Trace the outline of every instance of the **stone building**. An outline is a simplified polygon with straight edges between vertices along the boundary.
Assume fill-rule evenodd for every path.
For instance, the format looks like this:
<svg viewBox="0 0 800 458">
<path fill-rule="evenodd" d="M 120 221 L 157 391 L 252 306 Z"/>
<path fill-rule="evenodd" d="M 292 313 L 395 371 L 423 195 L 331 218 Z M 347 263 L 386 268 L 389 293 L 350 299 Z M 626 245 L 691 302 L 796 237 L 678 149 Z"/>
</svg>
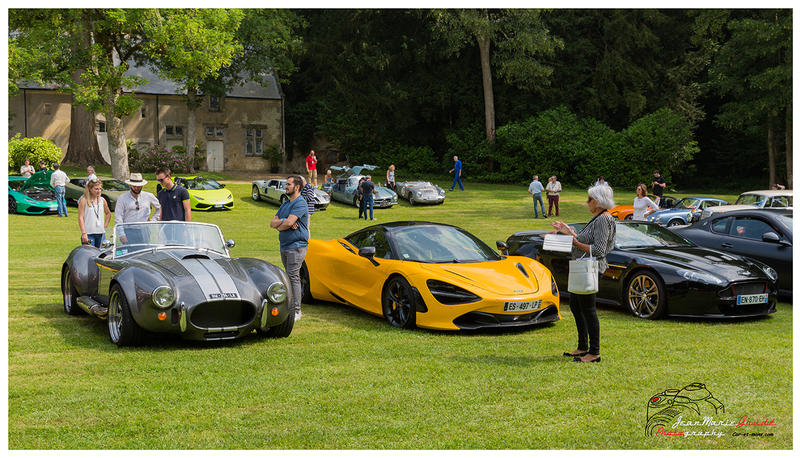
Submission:
<svg viewBox="0 0 800 458">
<path fill-rule="evenodd" d="M 206 168 L 210 171 L 263 171 L 279 165 L 262 158 L 262 151 L 270 148 L 285 151 L 282 92 L 274 77 L 268 75 L 265 86 L 249 82 L 236 87 L 222 98 L 205 96 L 201 107 L 197 109 L 196 142 L 207 151 Z M 170 148 L 177 145 L 187 147 L 186 142 L 188 108 L 184 101 L 185 95 L 177 92 L 181 84 L 161 79 L 144 67 L 132 67 L 128 74 L 144 77 L 148 83 L 135 89 L 136 97 L 143 102 L 136 114 L 123 118 L 126 140 L 132 140 L 139 148 L 159 144 Z M 9 111 L 13 116 L 9 124 L 9 140 L 19 132 L 24 137 L 42 137 L 51 140 L 65 152 L 69 139 L 71 96 L 53 89 L 32 84 L 20 85 L 21 93 L 9 100 Z M 99 146 L 105 159 L 109 162 L 104 115 L 96 112 L 95 119 Z"/>
</svg>

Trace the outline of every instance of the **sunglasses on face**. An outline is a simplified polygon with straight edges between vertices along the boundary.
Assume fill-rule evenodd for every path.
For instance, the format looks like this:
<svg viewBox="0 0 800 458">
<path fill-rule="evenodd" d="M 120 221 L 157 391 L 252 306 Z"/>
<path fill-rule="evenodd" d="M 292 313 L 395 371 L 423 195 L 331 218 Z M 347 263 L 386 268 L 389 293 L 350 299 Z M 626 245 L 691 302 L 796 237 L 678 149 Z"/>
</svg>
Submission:
<svg viewBox="0 0 800 458">
<path fill-rule="evenodd" d="M 586 202 L 587 204 L 593 201 L 594 199 L 590 197 L 589 196 Z"/>
</svg>

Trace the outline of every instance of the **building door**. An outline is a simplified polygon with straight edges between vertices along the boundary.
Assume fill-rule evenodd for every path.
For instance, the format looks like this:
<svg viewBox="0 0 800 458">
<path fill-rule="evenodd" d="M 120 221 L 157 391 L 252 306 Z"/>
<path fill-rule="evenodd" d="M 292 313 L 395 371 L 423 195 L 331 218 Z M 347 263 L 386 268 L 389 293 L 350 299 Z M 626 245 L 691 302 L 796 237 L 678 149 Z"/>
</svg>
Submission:
<svg viewBox="0 0 800 458">
<path fill-rule="evenodd" d="M 207 141 L 207 156 L 208 170 L 212 172 L 220 172 L 224 171 L 224 149 L 222 141 Z"/>
</svg>

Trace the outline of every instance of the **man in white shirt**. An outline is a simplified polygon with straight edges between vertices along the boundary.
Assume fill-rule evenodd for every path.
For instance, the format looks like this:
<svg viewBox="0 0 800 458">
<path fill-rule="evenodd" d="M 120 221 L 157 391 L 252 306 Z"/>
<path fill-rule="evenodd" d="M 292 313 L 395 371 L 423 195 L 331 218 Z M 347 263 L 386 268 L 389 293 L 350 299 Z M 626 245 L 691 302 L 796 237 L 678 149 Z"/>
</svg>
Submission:
<svg viewBox="0 0 800 458">
<path fill-rule="evenodd" d="M 65 199 L 66 185 L 69 179 L 66 173 L 60 170 L 60 164 L 56 163 L 52 165 L 55 170 L 51 176 L 50 183 L 51 187 L 55 190 L 56 198 L 58 204 L 57 208 L 59 217 L 67 217 L 68 213 Z"/>
<path fill-rule="evenodd" d="M 143 222 L 154 220 L 160 220 L 161 214 L 161 206 L 157 198 L 151 193 L 142 191 L 143 186 L 147 184 L 140 173 L 131 173 L 130 178 L 124 182 L 131 186 L 131 190 L 118 198 L 115 209 L 115 224 Z M 147 243 L 149 236 L 146 227 L 136 228 L 128 227 L 127 229 L 119 227 L 118 236 L 123 244 L 129 244 Z"/>
</svg>

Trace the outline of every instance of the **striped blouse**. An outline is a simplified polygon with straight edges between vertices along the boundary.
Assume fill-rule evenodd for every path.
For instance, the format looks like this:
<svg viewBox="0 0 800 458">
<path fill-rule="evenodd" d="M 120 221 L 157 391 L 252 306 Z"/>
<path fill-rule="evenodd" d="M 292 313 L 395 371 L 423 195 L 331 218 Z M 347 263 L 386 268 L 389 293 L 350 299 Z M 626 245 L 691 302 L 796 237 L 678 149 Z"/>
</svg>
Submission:
<svg viewBox="0 0 800 458">
<path fill-rule="evenodd" d="M 589 244 L 591 248 L 591 255 L 597 258 L 599 266 L 599 272 L 602 274 L 608 267 L 606 256 L 613 250 L 616 236 L 616 224 L 614 219 L 609 212 L 605 211 L 587 224 L 580 232 L 577 237 L 578 241 L 585 244 Z M 572 255 L 572 259 L 578 259 L 583 256 L 588 254 L 573 246 Z"/>
</svg>

